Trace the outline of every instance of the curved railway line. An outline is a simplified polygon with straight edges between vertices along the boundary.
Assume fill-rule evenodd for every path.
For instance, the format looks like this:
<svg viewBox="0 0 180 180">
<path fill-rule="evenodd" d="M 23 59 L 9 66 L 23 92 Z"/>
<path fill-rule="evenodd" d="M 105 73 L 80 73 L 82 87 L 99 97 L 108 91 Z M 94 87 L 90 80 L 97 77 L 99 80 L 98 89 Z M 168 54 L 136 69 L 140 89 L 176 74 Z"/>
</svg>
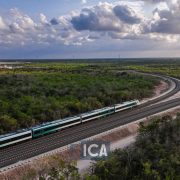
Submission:
<svg viewBox="0 0 180 180">
<path fill-rule="evenodd" d="M 78 141 L 89 137 L 106 131 L 117 127 L 146 117 L 180 105 L 180 98 L 171 100 L 164 102 L 159 102 L 165 99 L 170 97 L 180 91 L 180 81 L 176 79 L 169 77 L 164 77 L 171 79 L 175 84 L 175 88 L 170 92 L 157 98 L 142 104 L 131 110 L 128 110 L 114 114 L 105 118 L 98 120 L 91 121 L 80 125 L 71 127 L 55 133 L 44 136 L 40 138 L 29 141 L 24 142 L 20 144 L 3 149 L 0 150 L 0 168 L 2 168 L 23 160 L 36 156 L 55 149 Z"/>
</svg>

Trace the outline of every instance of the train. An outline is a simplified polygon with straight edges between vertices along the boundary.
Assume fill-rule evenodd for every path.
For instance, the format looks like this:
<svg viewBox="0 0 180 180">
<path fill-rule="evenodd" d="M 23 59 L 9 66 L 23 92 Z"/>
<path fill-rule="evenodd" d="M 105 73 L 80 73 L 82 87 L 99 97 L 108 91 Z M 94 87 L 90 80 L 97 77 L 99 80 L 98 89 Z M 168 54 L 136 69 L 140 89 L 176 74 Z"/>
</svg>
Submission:
<svg viewBox="0 0 180 180">
<path fill-rule="evenodd" d="M 39 125 L 28 129 L 24 129 L 17 131 L 16 132 L 3 135 L 0 136 L 0 148 L 4 148 L 21 142 L 40 137 L 47 134 L 62 130 L 66 128 L 87 122 L 93 120 L 105 117 L 115 113 L 121 111 L 132 108 L 139 105 L 140 104 L 139 100 L 130 100 L 132 101 L 127 101 L 120 104 L 115 104 L 114 106 L 106 107 L 88 112 L 86 113 L 80 114 L 76 116 L 66 118 L 57 120 Z"/>
</svg>

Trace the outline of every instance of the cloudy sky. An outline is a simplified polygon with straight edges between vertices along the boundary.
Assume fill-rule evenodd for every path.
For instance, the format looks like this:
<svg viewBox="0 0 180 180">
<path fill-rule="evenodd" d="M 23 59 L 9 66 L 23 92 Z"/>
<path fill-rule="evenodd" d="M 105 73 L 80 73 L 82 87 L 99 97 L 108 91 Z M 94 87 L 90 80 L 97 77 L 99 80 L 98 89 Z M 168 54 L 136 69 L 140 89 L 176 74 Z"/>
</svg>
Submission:
<svg viewBox="0 0 180 180">
<path fill-rule="evenodd" d="M 40 0 L 0 0 L 0 58 L 76 58 L 112 58 L 121 57 L 180 57 L 180 0 L 122 0 L 120 1 L 114 0 Z"/>
</svg>

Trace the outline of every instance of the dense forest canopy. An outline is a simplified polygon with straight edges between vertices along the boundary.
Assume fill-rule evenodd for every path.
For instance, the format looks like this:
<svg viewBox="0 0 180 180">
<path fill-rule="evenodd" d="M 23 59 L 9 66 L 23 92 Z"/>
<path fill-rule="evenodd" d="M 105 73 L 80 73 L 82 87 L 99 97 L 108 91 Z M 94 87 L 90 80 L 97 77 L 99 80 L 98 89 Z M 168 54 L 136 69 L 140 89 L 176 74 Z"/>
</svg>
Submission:
<svg viewBox="0 0 180 180">
<path fill-rule="evenodd" d="M 152 95 L 153 91 L 153 87 L 159 83 L 159 80 L 152 77 L 144 76 L 117 70 L 112 70 L 106 63 L 103 67 L 98 64 L 93 64 L 71 63 L 67 64 L 61 63 L 33 63 L 31 64 L 26 64 L 20 67 L 20 65 L 16 65 L 17 68 L 10 70 L 1 70 L 0 73 L 0 134 L 6 133 L 12 131 L 22 128 L 26 128 L 40 123 L 54 120 L 77 114 L 121 102 L 134 99 L 141 99 Z"/>
<path fill-rule="evenodd" d="M 155 119 L 152 123 L 147 126 L 145 126 L 142 124 L 139 135 L 134 145 L 122 150 L 117 150 L 111 154 L 107 161 L 102 160 L 95 164 L 93 168 L 94 170 L 90 177 L 94 177 L 94 179 L 105 180 L 114 180 L 119 179 L 128 180 L 132 179 L 139 180 L 149 179 L 158 180 L 162 179 L 171 180 L 173 179 L 176 180 L 180 179 L 180 125 L 180 113 L 174 121 L 169 115 L 164 117 Z"/>
</svg>

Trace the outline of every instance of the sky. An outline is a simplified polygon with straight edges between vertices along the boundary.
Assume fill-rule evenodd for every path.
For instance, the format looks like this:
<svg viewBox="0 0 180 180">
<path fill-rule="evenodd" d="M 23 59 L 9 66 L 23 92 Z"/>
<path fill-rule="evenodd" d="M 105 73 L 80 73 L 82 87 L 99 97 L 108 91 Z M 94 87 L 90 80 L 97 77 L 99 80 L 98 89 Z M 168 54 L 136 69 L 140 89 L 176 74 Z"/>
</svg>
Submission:
<svg viewBox="0 0 180 180">
<path fill-rule="evenodd" d="M 103 0 L 37 0 L 0 0 L 0 59 L 51 59 L 106 58 L 125 58 L 152 57 L 180 57 L 180 0 Z"/>
</svg>

